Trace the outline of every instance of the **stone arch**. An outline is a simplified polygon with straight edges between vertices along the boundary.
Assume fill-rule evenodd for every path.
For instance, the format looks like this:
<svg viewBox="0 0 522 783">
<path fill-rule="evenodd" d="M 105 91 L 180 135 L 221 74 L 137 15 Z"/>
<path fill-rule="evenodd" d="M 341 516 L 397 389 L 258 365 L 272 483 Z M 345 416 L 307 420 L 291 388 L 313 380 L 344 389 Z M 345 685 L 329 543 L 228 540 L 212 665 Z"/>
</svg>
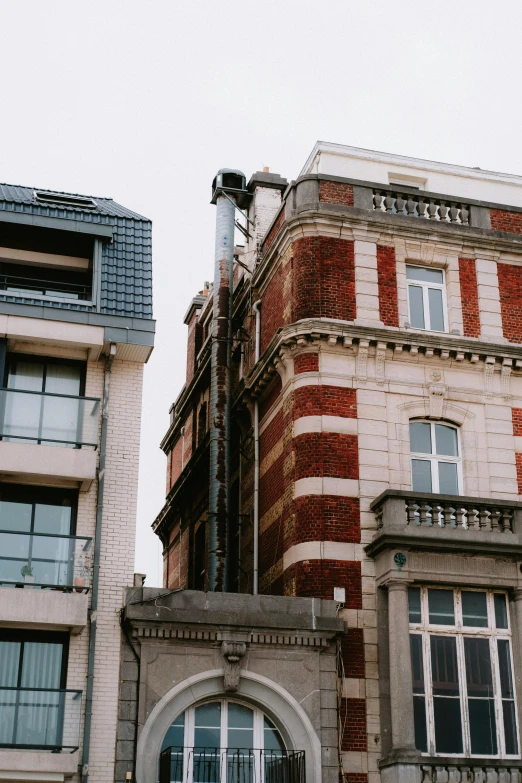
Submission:
<svg viewBox="0 0 522 783">
<path fill-rule="evenodd" d="M 168 691 L 152 710 L 142 729 L 137 746 L 136 775 L 137 783 L 157 783 L 158 760 L 163 739 L 169 727 L 175 718 L 191 705 L 207 699 L 231 696 L 223 691 L 223 669 L 215 669 L 187 678 Z M 263 710 L 269 717 L 273 717 L 276 723 L 281 729 L 288 746 L 292 749 L 305 751 L 307 780 L 321 780 L 321 745 L 310 720 L 298 702 L 283 688 L 276 683 L 261 675 L 243 670 L 238 689 L 233 696 Z"/>
</svg>

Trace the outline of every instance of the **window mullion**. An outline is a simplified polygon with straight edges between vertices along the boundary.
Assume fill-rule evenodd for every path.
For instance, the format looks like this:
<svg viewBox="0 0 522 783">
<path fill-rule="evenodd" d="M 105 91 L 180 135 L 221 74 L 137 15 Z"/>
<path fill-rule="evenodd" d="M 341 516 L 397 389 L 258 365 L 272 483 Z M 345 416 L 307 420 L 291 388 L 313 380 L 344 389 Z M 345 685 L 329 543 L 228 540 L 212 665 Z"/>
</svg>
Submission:
<svg viewBox="0 0 522 783">
<path fill-rule="evenodd" d="M 423 642 L 422 646 L 423 650 L 425 678 L 425 692 L 427 720 L 428 749 L 430 756 L 436 753 L 435 739 L 434 718 L 433 692 L 432 681 L 431 652 L 430 637 L 430 633 L 424 630 L 422 633 L 422 638 Z"/>
<path fill-rule="evenodd" d="M 463 739 L 463 748 L 465 757 L 470 755 L 470 739 L 469 726 L 468 711 L 467 707 L 468 703 L 466 673 L 464 647 L 464 637 L 462 633 L 456 634 L 457 660 L 461 708 L 462 731 Z"/>
<path fill-rule="evenodd" d="M 422 285 L 423 301 L 424 316 L 425 328 L 427 331 L 431 330 L 431 321 L 429 309 L 428 286 L 426 285 Z"/>
<path fill-rule="evenodd" d="M 500 673 L 498 663 L 498 653 L 497 636 L 493 634 L 489 638 L 490 646 L 490 655 L 492 670 L 492 678 L 494 690 L 494 699 L 498 750 L 500 758 L 504 758 L 506 754 L 504 726 L 500 680 Z M 487 596 L 492 599 L 492 593 Z"/>
</svg>

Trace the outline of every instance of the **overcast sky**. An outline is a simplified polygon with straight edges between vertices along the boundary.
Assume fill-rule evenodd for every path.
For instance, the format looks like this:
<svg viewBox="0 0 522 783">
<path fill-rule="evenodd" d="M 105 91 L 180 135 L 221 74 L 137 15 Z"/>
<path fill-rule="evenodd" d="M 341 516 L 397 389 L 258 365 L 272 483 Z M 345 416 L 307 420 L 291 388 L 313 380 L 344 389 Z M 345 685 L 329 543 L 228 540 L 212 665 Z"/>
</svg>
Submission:
<svg viewBox="0 0 522 783">
<path fill-rule="evenodd" d="M 0 181 L 111 197 L 153 220 L 154 306 L 157 329 L 156 348 L 145 370 L 136 570 L 147 573 L 148 586 L 160 584 L 160 546 L 149 528 L 164 501 L 166 460 L 158 445 L 168 426 L 168 410 L 184 382 L 186 329 L 181 320 L 191 299 L 212 275 L 215 209 L 209 203 L 213 176 L 220 167 L 240 168 L 249 176 L 264 165 L 290 179 L 296 177 L 317 139 L 522 175 L 521 110 L 521 55 L 522 5 L 519 0 L 401 0 L 397 2 L 362 0 L 121 0 L 0 0 Z"/>
</svg>

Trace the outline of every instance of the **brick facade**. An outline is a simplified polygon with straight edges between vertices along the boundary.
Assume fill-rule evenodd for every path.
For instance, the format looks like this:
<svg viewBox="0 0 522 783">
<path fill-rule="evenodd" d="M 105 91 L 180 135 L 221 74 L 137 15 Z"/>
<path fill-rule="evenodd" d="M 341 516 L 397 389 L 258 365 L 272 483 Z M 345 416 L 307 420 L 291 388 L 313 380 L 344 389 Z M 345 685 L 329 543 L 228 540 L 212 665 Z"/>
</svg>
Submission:
<svg viewBox="0 0 522 783">
<path fill-rule="evenodd" d="M 396 267 L 395 248 L 381 245 L 377 245 L 377 267 L 379 302 L 379 310 L 380 318 L 385 326 L 399 327 L 397 280 Z"/>
<path fill-rule="evenodd" d="M 490 215 L 491 229 L 511 233 L 522 234 L 522 212 L 509 211 L 494 209 L 490 209 Z"/>
<path fill-rule="evenodd" d="M 459 276 L 462 304 L 462 315 L 464 335 L 471 337 L 480 337 L 481 332 L 479 306 L 478 291 L 475 260 L 467 258 L 459 258 Z"/>
<path fill-rule="evenodd" d="M 503 332 L 504 337 L 510 342 L 515 343 L 522 343 L 522 266 L 516 266 L 512 264 L 502 263 L 498 263 L 497 266 L 499 290 Z"/>
<path fill-rule="evenodd" d="M 294 301 L 293 321 L 311 317 L 335 318 L 342 320 L 354 320 L 356 316 L 354 251 L 354 243 L 347 240 L 318 236 L 296 240 L 293 247 Z"/>
<path fill-rule="evenodd" d="M 342 729 L 341 746 L 341 751 L 354 751 L 363 752 L 367 751 L 366 703 L 364 699 L 348 698 L 343 698 L 341 702 L 340 717 L 340 721 Z"/>
<path fill-rule="evenodd" d="M 319 358 L 317 353 L 304 353 L 295 357 L 294 362 L 294 373 L 297 374 L 308 372 L 316 372 L 319 368 Z"/>
<path fill-rule="evenodd" d="M 354 205 L 353 186 L 351 184 L 324 180 L 320 180 L 319 189 L 319 199 L 321 202 L 341 205 L 349 207 L 353 207 Z"/>
<path fill-rule="evenodd" d="M 306 416 L 319 415 L 330 415 L 347 418 L 357 418 L 356 389 L 325 385 L 311 385 L 297 388 L 294 393 L 293 414 L 295 419 Z"/>
</svg>

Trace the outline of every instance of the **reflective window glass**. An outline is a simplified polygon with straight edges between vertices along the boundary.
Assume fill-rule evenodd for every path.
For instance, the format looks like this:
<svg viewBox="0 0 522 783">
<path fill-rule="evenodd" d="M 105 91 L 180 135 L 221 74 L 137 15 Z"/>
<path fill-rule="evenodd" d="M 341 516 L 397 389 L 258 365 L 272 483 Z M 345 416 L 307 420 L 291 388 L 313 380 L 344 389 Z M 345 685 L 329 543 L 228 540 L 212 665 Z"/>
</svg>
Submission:
<svg viewBox="0 0 522 783">
<path fill-rule="evenodd" d="M 438 462 L 439 492 L 442 494 L 457 495 L 459 494 L 458 483 L 458 472 L 457 465 L 454 463 Z"/>
<path fill-rule="evenodd" d="M 444 281 L 442 270 L 425 267 L 416 267 L 407 265 L 406 268 L 407 279 L 412 280 L 416 280 L 429 283 L 433 283 L 442 285 Z"/>
<path fill-rule="evenodd" d="M 455 428 L 440 424 L 435 424 L 436 455 L 454 456 L 458 456 L 457 432 Z"/>
<path fill-rule="evenodd" d="M 506 596 L 503 594 L 495 593 L 494 596 L 495 618 L 496 629 L 508 629 L 508 622 L 506 600 Z"/>
<path fill-rule="evenodd" d="M 409 618 L 409 623 L 421 623 L 421 595 L 420 588 L 416 587 L 410 587 L 408 590 Z"/>
<path fill-rule="evenodd" d="M 431 462 L 426 460 L 412 459 L 412 489 L 415 491 L 431 493 L 432 489 Z"/>
<path fill-rule="evenodd" d="M 430 589 L 428 591 L 428 598 L 429 620 L 430 624 L 443 625 L 447 625 L 451 626 L 455 625 L 454 598 L 453 591 L 449 590 Z"/>
<path fill-rule="evenodd" d="M 408 286 L 410 313 L 410 325 L 415 328 L 424 329 L 425 327 L 425 320 L 422 288 L 412 285 Z"/>
<path fill-rule="evenodd" d="M 428 288 L 429 311 L 430 319 L 430 330 L 435 331 L 444 331 L 443 291 L 439 289 Z"/>
<path fill-rule="evenodd" d="M 431 432 L 431 425 L 426 422 L 411 421 L 410 424 L 410 448 L 413 453 L 421 453 L 430 454 L 432 453 Z"/>
<path fill-rule="evenodd" d="M 485 592 L 465 591 L 461 592 L 463 622 L 464 626 L 475 627 L 488 627 L 487 596 Z"/>
</svg>

